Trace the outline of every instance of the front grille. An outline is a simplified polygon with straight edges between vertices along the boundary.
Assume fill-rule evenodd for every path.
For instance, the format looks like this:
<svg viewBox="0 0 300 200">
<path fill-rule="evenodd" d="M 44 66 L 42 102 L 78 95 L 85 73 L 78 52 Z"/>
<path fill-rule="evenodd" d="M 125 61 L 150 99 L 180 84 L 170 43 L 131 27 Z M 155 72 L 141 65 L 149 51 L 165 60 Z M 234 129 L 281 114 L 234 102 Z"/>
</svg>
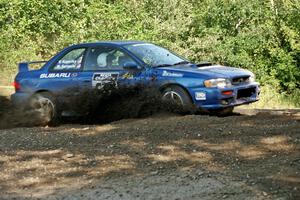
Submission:
<svg viewBox="0 0 300 200">
<path fill-rule="evenodd" d="M 236 77 L 232 79 L 232 84 L 235 85 L 239 85 L 244 83 L 248 83 L 249 81 L 250 76 L 245 76 L 241 77 Z"/>
<path fill-rule="evenodd" d="M 242 89 L 238 90 L 237 95 L 237 99 L 250 97 L 254 94 L 256 93 L 256 88 L 254 87 L 252 88 Z"/>
</svg>

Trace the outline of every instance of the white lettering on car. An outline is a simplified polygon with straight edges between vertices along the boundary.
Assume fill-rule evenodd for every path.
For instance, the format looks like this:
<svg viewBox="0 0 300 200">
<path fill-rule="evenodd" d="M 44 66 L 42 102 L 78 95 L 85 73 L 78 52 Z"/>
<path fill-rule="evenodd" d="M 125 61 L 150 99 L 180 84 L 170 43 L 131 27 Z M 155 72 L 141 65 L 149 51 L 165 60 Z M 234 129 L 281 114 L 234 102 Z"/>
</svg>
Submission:
<svg viewBox="0 0 300 200">
<path fill-rule="evenodd" d="M 41 73 L 40 78 L 46 78 L 47 76 L 47 74 L 42 74 Z"/>
<path fill-rule="evenodd" d="M 71 73 L 50 73 L 46 74 L 48 73 L 44 73 L 40 75 L 41 80 L 42 79 L 55 78 L 69 78 L 71 75 Z"/>
<path fill-rule="evenodd" d="M 162 76 L 173 77 L 183 77 L 183 74 L 174 72 L 164 71 L 163 70 Z"/>
</svg>

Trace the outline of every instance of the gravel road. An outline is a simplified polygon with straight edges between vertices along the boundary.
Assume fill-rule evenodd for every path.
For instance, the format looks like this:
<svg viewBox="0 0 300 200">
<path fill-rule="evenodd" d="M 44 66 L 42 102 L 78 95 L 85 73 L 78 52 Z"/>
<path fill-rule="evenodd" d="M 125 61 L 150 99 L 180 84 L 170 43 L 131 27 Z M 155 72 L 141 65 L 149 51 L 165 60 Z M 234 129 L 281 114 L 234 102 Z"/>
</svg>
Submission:
<svg viewBox="0 0 300 200">
<path fill-rule="evenodd" d="M 142 119 L 125 119 L 105 124 L 84 124 L 67 122 L 57 127 L 23 127 L 4 129 L 0 129 L 0 199 L 134 199 L 300 199 L 300 110 L 279 110 L 275 111 L 265 110 L 236 110 L 234 115 L 226 117 L 218 117 L 203 115 L 189 115 L 183 116 L 171 114 L 162 114 Z"/>
</svg>

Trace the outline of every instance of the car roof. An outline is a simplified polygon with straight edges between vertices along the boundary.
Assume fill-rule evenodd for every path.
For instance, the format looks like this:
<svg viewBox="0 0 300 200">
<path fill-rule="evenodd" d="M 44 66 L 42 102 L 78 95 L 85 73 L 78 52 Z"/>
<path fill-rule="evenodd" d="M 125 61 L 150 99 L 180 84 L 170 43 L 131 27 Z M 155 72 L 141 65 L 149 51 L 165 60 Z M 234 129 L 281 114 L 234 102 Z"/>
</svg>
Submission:
<svg viewBox="0 0 300 200">
<path fill-rule="evenodd" d="M 133 41 L 129 40 L 125 40 L 123 41 L 100 41 L 84 43 L 77 44 L 70 46 L 73 47 L 87 46 L 100 45 L 117 46 L 121 46 L 133 44 L 140 44 L 147 43 L 149 42 L 139 41 Z"/>
</svg>

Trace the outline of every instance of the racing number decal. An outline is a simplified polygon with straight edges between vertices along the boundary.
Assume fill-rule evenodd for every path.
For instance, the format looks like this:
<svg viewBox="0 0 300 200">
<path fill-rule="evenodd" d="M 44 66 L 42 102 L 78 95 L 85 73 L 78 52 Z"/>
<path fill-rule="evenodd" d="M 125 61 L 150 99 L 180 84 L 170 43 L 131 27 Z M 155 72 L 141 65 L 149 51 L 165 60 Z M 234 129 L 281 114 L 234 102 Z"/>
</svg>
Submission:
<svg viewBox="0 0 300 200">
<path fill-rule="evenodd" d="M 92 87 L 97 89 L 110 88 L 116 88 L 117 86 L 117 81 L 119 74 L 120 73 L 110 73 L 106 72 L 108 73 L 94 73 L 92 79 Z"/>
</svg>

